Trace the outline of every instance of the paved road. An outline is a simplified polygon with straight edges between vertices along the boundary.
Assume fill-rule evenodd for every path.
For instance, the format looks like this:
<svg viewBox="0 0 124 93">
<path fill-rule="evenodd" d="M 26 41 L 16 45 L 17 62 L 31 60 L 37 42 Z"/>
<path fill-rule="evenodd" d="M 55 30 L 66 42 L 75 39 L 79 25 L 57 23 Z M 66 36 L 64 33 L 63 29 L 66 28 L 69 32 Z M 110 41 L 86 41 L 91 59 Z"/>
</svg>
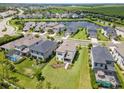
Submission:
<svg viewBox="0 0 124 93">
<path fill-rule="evenodd" d="M 14 17 L 13 16 L 5 18 L 0 21 L 0 37 L 2 37 L 6 34 L 11 35 L 15 35 L 16 33 L 15 28 L 8 24 L 8 21 L 12 19 Z M 19 14 L 16 15 L 19 15 L 23 14 L 23 11 L 21 9 L 17 9 L 19 10 Z M 1 31 L 4 29 L 6 28 L 8 29 L 4 32 Z"/>
</svg>

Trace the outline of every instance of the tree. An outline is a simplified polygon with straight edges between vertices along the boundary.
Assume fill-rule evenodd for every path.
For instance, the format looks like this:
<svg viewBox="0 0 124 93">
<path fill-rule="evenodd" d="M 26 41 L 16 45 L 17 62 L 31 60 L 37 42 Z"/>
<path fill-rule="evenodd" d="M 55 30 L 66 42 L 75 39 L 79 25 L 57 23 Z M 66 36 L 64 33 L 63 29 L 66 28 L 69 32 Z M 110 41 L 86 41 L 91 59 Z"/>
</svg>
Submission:
<svg viewBox="0 0 124 93">
<path fill-rule="evenodd" d="M 111 26 L 114 28 L 116 28 L 116 25 Z"/>
<path fill-rule="evenodd" d="M 38 38 L 40 37 L 39 34 L 35 34 L 35 37 Z"/>
<path fill-rule="evenodd" d="M 48 31 L 48 34 L 54 34 L 54 31 L 52 29 L 48 29 L 47 33 Z"/>
<path fill-rule="evenodd" d="M 88 48 L 91 49 L 92 48 L 92 44 L 90 44 L 92 43 L 88 44 Z"/>
<path fill-rule="evenodd" d="M 42 74 L 42 72 L 38 71 L 37 71 L 36 76 L 37 80 L 40 81 L 44 81 L 45 79 L 45 78 Z"/>
</svg>

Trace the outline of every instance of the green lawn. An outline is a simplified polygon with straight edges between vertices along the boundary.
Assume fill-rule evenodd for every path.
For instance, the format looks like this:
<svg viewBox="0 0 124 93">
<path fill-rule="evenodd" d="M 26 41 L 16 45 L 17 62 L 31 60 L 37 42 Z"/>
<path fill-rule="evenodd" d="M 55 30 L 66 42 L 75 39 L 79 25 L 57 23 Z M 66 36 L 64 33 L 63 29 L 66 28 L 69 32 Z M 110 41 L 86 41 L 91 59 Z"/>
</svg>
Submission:
<svg viewBox="0 0 124 93">
<path fill-rule="evenodd" d="M 8 76 L 11 77 L 16 77 L 19 81 L 14 84 L 21 87 L 28 88 L 28 89 L 31 88 L 29 89 L 34 88 L 32 89 L 36 88 L 36 86 L 38 82 L 36 78 L 37 77 L 31 78 L 27 76 L 29 76 L 35 74 L 35 73 L 37 69 L 41 69 L 42 68 L 44 64 L 42 65 L 43 64 L 39 65 L 36 65 L 36 62 L 33 60 L 31 60 L 28 58 L 22 62 L 18 64 L 14 64 L 18 72 L 23 73 L 21 74 L 15 72 L 11 72 L 13 71 L 8 70 Z M 4 52 L 0 52 L 0 62 L 5 59 Z M 3 74 L 3 68 L 1 63 L 0 65 L 0 75 L 2 78 Z M 5 76 L 7 72 L 5 70 L 4 72 Z M 5 65 L 4 65 L 5 67 L 7 66 Z"/>
<path fill-rule="evenodd" d="M 120 39 L 119 37 L 120 41 L 124 41 L 124 37 L 120 37 Z"/>
<path fill-rule="evenodd" d="M 56 69 L 51 67 L 51 63 L 52 64 L 56 62 L 54 57 L 53 59 L 52 59 L 42 71 L 44 76 L 45 76 L 45 81 L 47 81 L 51 83 L 52 89 L 53 87 L 60 88 L 91 88 L 90 79 L 89 71 L 88 62 L 88 52 L 87 48 L 84 48 L 79 51 L 79 56 L 77 55 L 78 56 L 74 63 L 73 67 L 71 69 L 65 70 L 63 66 L 63 68 L 60 68 Z"/>
<path fill-rule="evenodd" d="M 117 64 L 113 65 L 115 66 L 115 69 L 118 77 L 122 85 L 122 88 L 124 88 L 124 76 L 123 71 L 121 71 Z"/>
<path fill-rule="evenodd" d="M 18 85 L 27 89 L 35 89 L 38 81 L 37 80 L 36 78 L 31 79 L 31 78 L 25 76 L 17 73 L 11 72 L 11 76 L 18 77 L 16 78 L 20 80 L 19 81 L 15 83 Z"/>
<path fill-rule="evenodd" d="M 45 77 L 45 81 L 43 83 L 43 88 L 46 88 L 45 82 L 49 82 L 51 83 L 51 87 L 53 88 L 57 87 L 55 88 L 91 88 L 90 79 L 89 69 L 88 60 L 88 49 L 85 47 L 83 47 L 79 52 L 79 57 L 77 53 L 76 59 L 71 69 L 65 70 L 64 67 L 62 68 L 55 69 L 51 67 L 51 64 L 55 63 L 55 57 L 42 69 L 43 65 L 36 65 L 35 61 L 33 60 L 28 59 L 28 58 L 21 63 L 19 64 L 15 64 L 16 70 L 22 73 L 22 74 L 17 73 L 9 71 L 9 76 L 12 77 L 18 77 L 16 78 L 20 80 L 19 81 L 15 83 L 18 87 L 19 86 L 30 89 L 31 88 L 36 88 L 38 82 L 36 78 L 37 77 L 31 78 L 27 76 L 26 75 L 31 74 L 29 73 L 34 74 L 36 70 L 40 68 L 43 73 L 44 77 Z M 4 59 L 4 55 L 3 52 L 0 52 L 0 60 L 2 60 Z M 0 63 L 0 75 L 2 75 L 2 66 Z M 22 75 L 23 73 L 24 75 Z"/>
<path fill-rule="evenodd" d="M 86 30 L 82 29 L 84 30 L 81 30 L 73 36 L 72 37 L 72 38 L 77 39 L 82 39 L 86 40 L 87 38 Z"/>
<path fill-rule="evenodd" d="M 88 62 L 89 57 L 88 54 L 88 49 L 86 49 L 84 53 L 82 54 L 84 55 L 80 55 L 83 57 L 79 60 L 83 60 L 83 64 L 79 67 L 81 68 L 80 73 L 80 79 L 79 88 L 91 88 L 90 77 L 89 68 L 90 70 Z"/>
<path fill-rule="evenodd" d="M 109 40 L 105 35 L 104 37 L 104 33 L 103 35 L 100 31 L 97 31 L 97 38 L 102 41 L 108 41 Z"/>
<path fill-rule="evenodd" d="M 39 67 L 35 64 L 36 62 L 27 58 L 27 59 L 22 62 L 18 64 L 16 64 L 16 69 L 20 72 L 24 74 L 29 75 L 29 76 L 34 74 L 36 69 Z"/>
</svg>

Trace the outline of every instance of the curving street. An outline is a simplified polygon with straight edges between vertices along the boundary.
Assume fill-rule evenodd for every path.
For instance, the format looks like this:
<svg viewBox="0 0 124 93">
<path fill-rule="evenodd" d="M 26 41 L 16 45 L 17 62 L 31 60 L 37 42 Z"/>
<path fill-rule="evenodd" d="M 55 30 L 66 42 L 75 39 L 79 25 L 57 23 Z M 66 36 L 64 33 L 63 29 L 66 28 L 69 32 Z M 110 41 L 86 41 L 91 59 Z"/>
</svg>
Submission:
<svg viewBox="0 0 124 93">
<path fill-rule="evenodd" d="M 0 37 L 2 37 L 7 34 L 12 36 L 13 35 L 17 34 L 16 33 L 15 28 L 10 25 L 9 25 L 8 21 L 12 19 L 14 17 L 12 16 L 10 17 L 6 17 L 8 18 L 1 19 L 0 24 Z M 20 9 L 18 9 L 19 13 L 20 14 L 16 14 L 19 15 L 23 14 L 23 11 Z M 6 31 L 3 32 L 3 31 L 6 27 Z"/>
</svg>

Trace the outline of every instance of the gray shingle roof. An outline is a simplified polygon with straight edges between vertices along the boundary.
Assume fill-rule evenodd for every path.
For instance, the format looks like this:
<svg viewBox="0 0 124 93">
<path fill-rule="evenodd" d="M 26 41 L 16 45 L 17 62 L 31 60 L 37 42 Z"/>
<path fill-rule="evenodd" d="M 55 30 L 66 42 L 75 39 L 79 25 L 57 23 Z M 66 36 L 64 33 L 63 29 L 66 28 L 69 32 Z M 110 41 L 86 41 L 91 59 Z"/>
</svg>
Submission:
<svg viewBox="0 0 124 93">
<path fill-rule="evenodd" d="M 54 46 L 56 46 L 57 43 L 49 40 L 43 41 L 41 40 L 40 42 L 36 43 L 31 46 L 30 47 L 31 50 L 34 50 L 38 52 L 45 53 L 48 51 L 49 51 L 50 48 Z"/>
<path fill-rule="evenodd" d="M 112 37 L 113 38 L 117 36 L 116 33 L 115 29 L 112 28 L 107 26 L 104 26 L 103 29 L 107 32 L 107 36 L 111 35 Z"/>
<path fill-rule="evenodd" d="M 114 61 L 114 60 L 108 49 L 106 47 L 98 46 L 97 47 L 93 47 L 92 50 L 93 58 L 94 62 L 99 63 L 107 64 L 106 63 L 106 61 Z"/>
</svg>

